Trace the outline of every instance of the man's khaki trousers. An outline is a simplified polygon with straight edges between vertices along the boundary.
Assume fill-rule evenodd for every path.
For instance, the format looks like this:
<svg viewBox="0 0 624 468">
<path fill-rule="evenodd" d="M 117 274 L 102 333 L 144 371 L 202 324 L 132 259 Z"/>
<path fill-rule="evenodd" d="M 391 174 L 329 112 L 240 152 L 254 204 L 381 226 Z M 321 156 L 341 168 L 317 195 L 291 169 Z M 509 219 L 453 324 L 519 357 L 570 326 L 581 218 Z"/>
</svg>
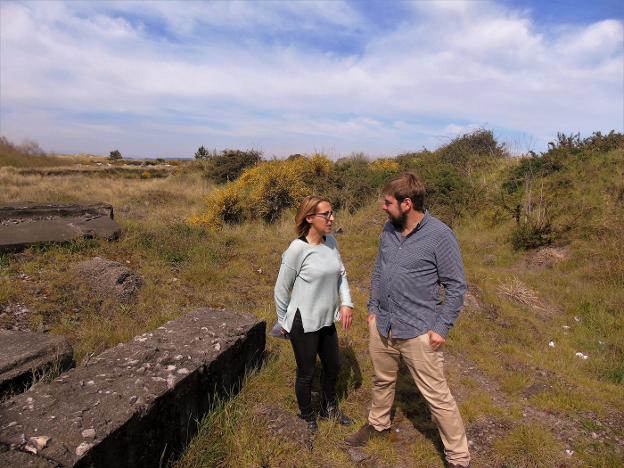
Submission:
<svg viewBox="0 0 624 468">
<path fill-rule="evenodd" d="M 456 403 L 448 387 L 443 371 L 444 360 L 442 351 L 433 351 L 427 334 L 410 339 L 384 338 L 378 331 L 373 319 L 369 324 L 369 351 L 374 369 L 374 376 L 372 394 L 372 404 L 368 419 L 370 424 L 377 430 L 381 431 L 391 427 L 390 415 L 395 395 L 395 387 L 399 369 L 399 361 L 402 356 L 419 390 L 428 403 L 434 421 L 437 425 L 445 450 L 446 459 L 450 463 L 467 466 L 470 461 L 467 439 L 463 423 Z"/>
</svg>

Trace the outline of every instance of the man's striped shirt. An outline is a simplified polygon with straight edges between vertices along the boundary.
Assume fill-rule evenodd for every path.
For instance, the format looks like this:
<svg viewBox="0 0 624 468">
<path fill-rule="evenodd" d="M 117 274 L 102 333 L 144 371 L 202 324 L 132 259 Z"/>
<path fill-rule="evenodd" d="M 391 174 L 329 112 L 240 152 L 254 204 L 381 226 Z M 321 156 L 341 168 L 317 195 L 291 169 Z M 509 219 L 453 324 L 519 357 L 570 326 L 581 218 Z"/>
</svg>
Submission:
<svg viewBox="0 0 624 468">
<path fill-rule="evenodd" d="M 371 294 L 368 306 L 369 313 L 376 315 L 377 328 L 382 335 L 388 336 L 390 331 L 393 338 L 408 339 L 424 334 L 431 330 L 446 337 L 461 309 L 466 288 L 462 258 L 456 238 L 449 227 L 426 211 L 424 217 L 412 232 L 405 236 L 390 222 L 386 223 L 381 234 L 378 254 L 371 282 Z M 440 285 L 444 286 L 444 301 L 440 295 Z"/>
</svg>

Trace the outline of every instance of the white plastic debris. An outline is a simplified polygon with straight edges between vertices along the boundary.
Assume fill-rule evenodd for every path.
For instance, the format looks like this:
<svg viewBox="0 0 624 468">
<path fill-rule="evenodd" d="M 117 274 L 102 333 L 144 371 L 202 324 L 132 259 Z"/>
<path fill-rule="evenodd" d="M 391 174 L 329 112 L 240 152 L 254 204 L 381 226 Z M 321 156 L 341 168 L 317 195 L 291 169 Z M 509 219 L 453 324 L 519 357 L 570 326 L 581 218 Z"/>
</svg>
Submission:
<svg viewBox="0 0 624 468">
<path fill-rule="evenodd" d="M 555 346 L 555 342 L 551 340 L 548 344 L 549 347 L 554 348 Z"/>
<path fill-rule="evenodd" d="M 580 322 L 580 318 L 577 316 L 575 316 L 574 319 L 576 322 Z"/>
<path fill-rule="evenodd" d="M 580 358 L 584 360 L 587 360 L 589 356 L 581 352 L 576 352 L 575 355 Z"/>
<path fill-rule="evenodd" d="M 574 454 L 574 450 L 569 449 L 565 449 L 565 454 L 569 457 L 570 457 Z"/>
</svg>

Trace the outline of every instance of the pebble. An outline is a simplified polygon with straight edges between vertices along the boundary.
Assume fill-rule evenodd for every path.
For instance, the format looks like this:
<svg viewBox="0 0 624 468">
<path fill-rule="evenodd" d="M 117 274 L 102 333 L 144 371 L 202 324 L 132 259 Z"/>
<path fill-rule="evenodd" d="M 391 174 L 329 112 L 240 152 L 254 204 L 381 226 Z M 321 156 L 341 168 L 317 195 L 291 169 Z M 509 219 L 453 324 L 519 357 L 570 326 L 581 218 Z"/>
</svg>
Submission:
<svg viewBox="0 0 624 468">
<path fill-rule="evenodd" d="M 220 351 L 221 347 L 221 344 L 220 343 L 216 343 L 214 347 L 214 348 L 216 351 Z"/>
<path fill-rule="evenodd" d="M 86 453 L 93 445 L 93 444 L 82 442 L 75 450 L 76 456 L 80 457 Z"/>
<path fill-rule="evenodd" d="M 91 438 L 91 439 L 95 438 L 95 429 L 91 428 L 87 429 L 86 429 L 81 432 L 83 438 Z"/>
<path fill-rule="evenodd" d="M 548 344 L 549 347 L 553 348 L 555 347 L 555 343 L 554 341 L 550 341 Z"/>
<path fill-rule="evenodd" d="M 186 368 L 181 368 L 176 372 L 179 374 L 184 375 L 189 374 L 190 371 Z"/>
</svg>

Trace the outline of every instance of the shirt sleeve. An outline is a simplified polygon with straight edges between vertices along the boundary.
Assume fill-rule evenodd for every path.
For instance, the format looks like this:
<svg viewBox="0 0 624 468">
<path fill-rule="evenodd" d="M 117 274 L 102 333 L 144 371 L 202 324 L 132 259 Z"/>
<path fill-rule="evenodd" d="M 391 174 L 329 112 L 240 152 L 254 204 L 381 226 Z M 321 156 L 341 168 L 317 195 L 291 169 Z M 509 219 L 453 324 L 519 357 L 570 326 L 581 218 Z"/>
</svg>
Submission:
<svg viewBox="0 0 624 468">
<path fill-rule="evenodd" d="M 465 279 L 463 264 L 459 247 L 454 235 L 449 231 L 448 235 L 443 236 L 440 241 L 435 252 L 437 264 L 439 282 L 444 286 L 445 290 L 444 301 L 434 324 L 432 330 L 445 338 L 453 325 L 463 305 L 464 297 L 467 287 Z"/>
<path fill-rule="evenodd" d="M 290 300 L 291 292 L 298 273 L 296 262 L 296 256 L 290 247 L 282 256 L 282 260 L 274 290 L 274 296 L 278 320 L 282 325 L 286 314 Z"/>
<path fill-rule="evenodd" d="M 379 312 L 379 288 L 381 276 L 381 253 L 383 233 L 380 236 L 378 254 L 376 260 L 374 269 L 371 278 L 371 289 L 370 296 L 368 304 L 368 313 L 376 316 Z"/>
</svg>

